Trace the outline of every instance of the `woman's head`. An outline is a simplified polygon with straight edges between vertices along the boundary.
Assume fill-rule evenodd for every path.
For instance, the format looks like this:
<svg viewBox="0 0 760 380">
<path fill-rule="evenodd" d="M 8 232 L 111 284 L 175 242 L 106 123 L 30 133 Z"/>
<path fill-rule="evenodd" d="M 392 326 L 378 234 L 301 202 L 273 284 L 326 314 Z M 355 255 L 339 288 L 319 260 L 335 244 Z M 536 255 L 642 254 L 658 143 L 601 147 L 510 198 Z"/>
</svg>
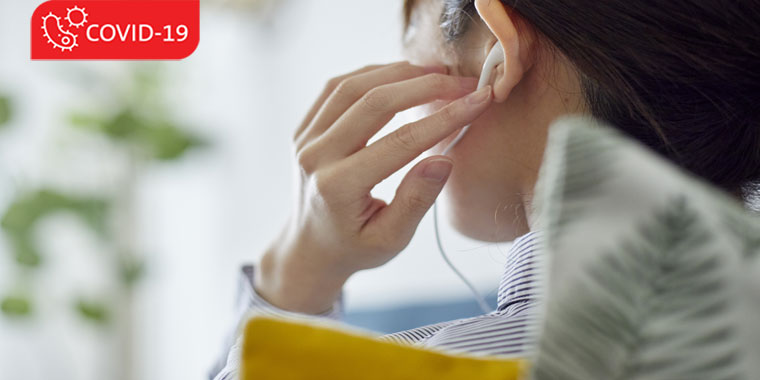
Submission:
<svg viewBox="0 0 760 380">
<path fill-rule="evenodd" d="M 480 239 L 501 240 L 525 231 L 523 207 L 533 186 L 542 155 L 547 127 L 559 114 L 586 113 L 608 122 L 693 173 L 734 194 L 746 196 L 760 181 L 760 113 L 756 104 L 760 94 L 760 5 L 757 0 L 723 2 L 699 0 L 646 1 L 532 0 L 406 0 L 407 31 L 405 41 L 406 53 L 415 61 L 446 64 L 456 74 L 478 76 L 480 66 L 493 43 L 502 43 L 508 59 L 493 82 L 496 104 L 475 124 L 456 152 L 457 167 L 450 181 L 449 197 L 453 206 L 452 222 L 462 231 Z M 481 175 L 497 175 L 500 168 L 505 179 L 498 181 Z M 490 209 L 490 228 L 483 212 Z M 508 226 L 510 219 L 518 221 L 516 229 Z M 484 162 L 477 159 L 496 160 L 500 162 Z M 501 152 L 485 152 L 501 148 Z"/>
</svg>

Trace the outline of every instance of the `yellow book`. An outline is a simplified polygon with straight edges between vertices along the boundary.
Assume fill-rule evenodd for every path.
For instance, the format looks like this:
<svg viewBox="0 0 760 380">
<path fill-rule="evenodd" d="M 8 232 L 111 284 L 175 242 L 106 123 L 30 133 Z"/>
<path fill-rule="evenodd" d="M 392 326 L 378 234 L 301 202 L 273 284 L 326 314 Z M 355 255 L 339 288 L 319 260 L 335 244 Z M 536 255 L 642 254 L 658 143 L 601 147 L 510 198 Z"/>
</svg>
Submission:
<svg viewBox="0 0 760 380">
<path fill-rule="evenodd" d="M 320 324 L 299 322 L 257 316 L 248 322 L 244 331 L 241 370 L 241 380 L 290 380 L 301 379 L 324 380 L 413 380 L 425 379 L 448 380 L 515 380 L 527 378 L 528 361 L 519 359 L 480 358 L 444 354 L 411 346 L 388 342 Z"/>
</svg>

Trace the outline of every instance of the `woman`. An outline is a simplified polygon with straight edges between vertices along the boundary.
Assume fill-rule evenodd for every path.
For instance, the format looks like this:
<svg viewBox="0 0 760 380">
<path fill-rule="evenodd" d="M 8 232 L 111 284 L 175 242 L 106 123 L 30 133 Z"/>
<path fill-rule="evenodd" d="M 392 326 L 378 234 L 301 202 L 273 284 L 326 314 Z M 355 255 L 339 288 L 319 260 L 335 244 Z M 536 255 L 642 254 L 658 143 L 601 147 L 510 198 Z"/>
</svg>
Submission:
<svg viewBox="0 0 760 380">
<path fill-rule="evenodd" d="M 534 290 L 539 273 L 534 260 L 539 237 L 532 227 L 531 203 L 550 124 L 562 114 L 589 115 L 611 124 L 688 171 L 739 198 L 750 198 L 760 178 L 760 124 L 756 103 L 760 89 L 760 35 L 758 3 L 753 0 L 722 2 L 695 0 L 652 1 L 510 0 L 408 0 L 405 5 L 405 52 L 411 62 L 367 67 L 331 80 L 294 135 L 300 186 L 291 220 L 255 268 L 246 269 L 247 309 L 263 312 L 338 316 L 342 284 L 355 272 L 383 265 L 406 247 L 418 224 L 446 184 L 449 220 L 462 234 L 488 242 L 515 240 L 499 292 L 499 309 L 485 316 L 433 325 L 391 335 L 388 339 L 480 354 L 519 354 L 533 346 Z M 472 128 L 448 156 L 434 155 L 421 161 L 406 175 L 390 205 L 371 197 L 372 187 L 426 151 L 440 152 L 466 124 Z M 367 141 L 399 111 L 428 103 L 429 115 L 367 146 Z M 473 93 L 483 60 L 496 43 L 503 47 L 506 61 L 498 66 L 489 87 Z M 233 348 L 221 379 L 235 373 L 237 349 Z"/>
</svg>

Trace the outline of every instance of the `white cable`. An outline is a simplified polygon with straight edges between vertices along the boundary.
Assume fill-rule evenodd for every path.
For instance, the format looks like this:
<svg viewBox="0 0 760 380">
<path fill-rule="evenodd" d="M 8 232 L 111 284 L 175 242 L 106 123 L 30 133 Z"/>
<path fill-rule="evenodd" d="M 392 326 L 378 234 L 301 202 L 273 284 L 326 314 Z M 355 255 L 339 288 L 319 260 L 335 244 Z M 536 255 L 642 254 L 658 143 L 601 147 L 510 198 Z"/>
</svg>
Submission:
<svg viewBox="0 0 760 380">
<path fill-rule="evenodd" d="M 433 206 L 433 219 L 435 236 L 438 248 L 445 262 L 468 287 L 484 313 L 487 314 L 491 312 L 491 308 L 487 303 L 484 298 L 476 289 L 473 285 L 453 264 L 449 259 L 444 249 L 440 236 L 438 221 L 438 209 L 437 199 Z M 484 63 L 477 89 L 479 90 L 484 87 L 490 82 L 493 71 L 498 64 L 504 61 L 504 52 L 500 43 L 497 42 L 489 53 Z M 466 125 L 459 133 L 443 152 L 442 155 L 448 155 L 455 145 L 457 145 L 470 128 L 470 125 Z"/>
<path fill-rule="evenodd" d="M 494 70 L 498 64 L 504 62 L 505 58 L 503 49 L 501 44 L 497 42 L 490 51 L 484 63 L 477 87 L 477 90 L 480 90 L 491 82 L 491 78 Z M 454 146 L 458 144 L 469 129 L 471 125 L 466 125 L 459 133 L 456 137 L 447 147 L 443 152 L 442 155 L 448 155 Z"/>
<path fill-rule="evenodd" d="M 444 260 L 447 264 L 462 281 L 467 285 L 483 312 L 486 314 L 490 313 L 492 310 L 480 293 L 476 289 L 472 283 L 457 269 L 449 259 L 444 249 L 440 236 L 438 221 L 438 211 L 437 200 L 433 206 L 434 216 L 433 214 L 435 236 L 438 248 Z"/>
</svg>

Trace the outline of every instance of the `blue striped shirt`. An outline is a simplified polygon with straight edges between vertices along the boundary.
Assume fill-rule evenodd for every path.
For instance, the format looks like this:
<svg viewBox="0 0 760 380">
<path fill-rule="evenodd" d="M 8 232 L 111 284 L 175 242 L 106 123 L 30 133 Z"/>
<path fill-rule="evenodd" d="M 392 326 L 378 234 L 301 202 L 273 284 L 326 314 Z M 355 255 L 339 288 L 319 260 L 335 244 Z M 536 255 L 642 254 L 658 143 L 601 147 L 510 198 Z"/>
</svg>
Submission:
<svg viewBox="0 0 760 380">
<path fill-rule="evenodd" d="M 505 269 L 501 278 L 498 293 L 497 309 L 490 313 L 480 316 L 444 322 L 386 335 L 379 338 L 381 339 L 455 353 L 465 353 L 478 356 L 523 356 L 533 351 L 537 343 L 539 330 L 538 305 L 542 269 L 538 259 L 541 249 L 541 235 L 535 232 L 531 232 L 515 240 L 507 255 Z M 239 308 L 241 325 L 252 315 L 265 315 L 289 317 L 305 317 L 300 314 L 288 312 L 277 308 L 269 303 L 257 294 L 253 287 L 253 267 L 247 265 L 243 270 L 240 292 Z M 236 341 L 228 344 L 230 348 L 212 373 L 211 378 L 218 380 L 229 380 L 236 379 L 238 374 L 241 342 L 239 335 Z M 328 313 L 317 316 L 308 316 L 340 320 L 342 313 L 342 301 L 338 301 Z"/>
</svg>

